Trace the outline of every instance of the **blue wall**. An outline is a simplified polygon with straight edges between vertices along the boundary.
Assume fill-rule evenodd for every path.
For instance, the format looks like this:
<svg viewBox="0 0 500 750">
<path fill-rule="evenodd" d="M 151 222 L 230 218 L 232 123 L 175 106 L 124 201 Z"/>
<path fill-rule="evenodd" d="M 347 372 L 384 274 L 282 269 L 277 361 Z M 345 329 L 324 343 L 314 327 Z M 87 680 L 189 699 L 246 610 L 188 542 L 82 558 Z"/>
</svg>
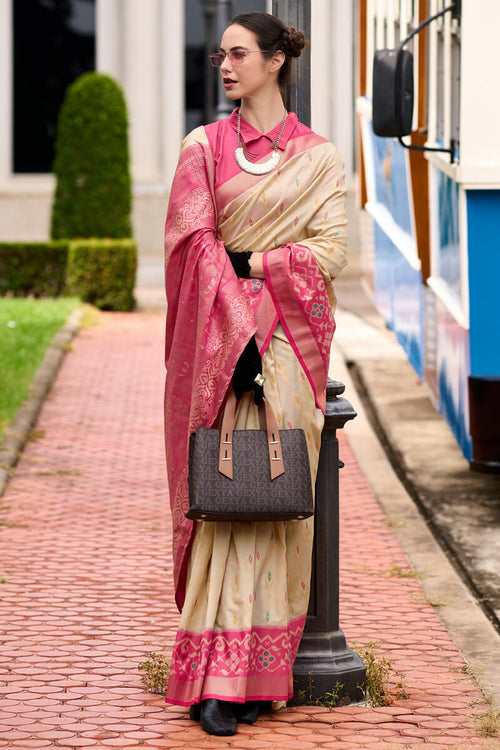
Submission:
<svg viewBox="0 0 500 750">
<path fill-rule="evenodd" d="M 410 237 L 412 236 L 410 198 L 408 191 L 408 185 L 407 162 L 404 148 L 395 139 L 383 138 L 372 133 L 371 145 L 373 152 L 376 202 L 384 206 L 388 209 L 397 225 Z"/>
<path fill-rule="evenodd" d="M 457 442 L 466 458 L 470 461 L 471 455 L 471 442 L 469 426 L 468 390 L 469 358 L 469 331 L 461 327 L 443 304 L 437 298 L 437 318 L 435 323 L 437 330 L 437 360 L 438 382 L 438 410 L 444 416 L 454 435 Z"/>
<path fill-rule="evenodd" d="M 377 307 L 389 326 L 395 333 L 409 360 L 420 378 L 424 378 L 423 337 L 423 291 L 421 273 L 413 268 L 375 221 L 374 225 L 375 239 L 375 300 Z"/>
<path fill-rule="evenodd" d="M 462 305 L 461 294 L 460 238 L 459 233 L 459 193 L 458 184 L 438 169 L 434 167 L 434 177 L 437 183 L 438 199 L 438 214 L 437 218 L 439 238 L 439 243 L 437 263 L 437 268 L 433 268 L 433 275 L 438 277 L 445 281 L 450 291 L 456 298 L 458 304 Z"/>
<path fill-rule="evenodd" d="M 408 166 L 405 150 L 397 141 L 376 136 L 370 129 L 370 146 L 373 160 L 375 192 L 373 212 L 374 224 L 375 258 L 374 278 L 375 284 L 375 300 L 377 307 L 389 326 L 394 332 L 420 378 L 424 377 L 423 310 L 423 298 L 422 281 L 412 229 Z M 402 239 L 407 241 L 407 247 L 413 247 L 415 254 L 415 263 L 411 264 L 401 249 L 386 232 L 387 227 L 381 219 L 385 211 L 385 216 L 390 216 Z"/>
<path fill-rule="evenodd" d="M 500 288 L 500 190 L 472 190 L 467 192 L 468 249 L 469 273 L 470 339 L 471 375 L 482 377 L 500 377 L 500 314 L 499 310 Z"/>
<path fill-rule="evenodd" d="M 470 370 L 469 330 L 458 322 L 436 294 L 436 319 L 425 321 L 426 326 L 435 326 L 438 410 L 445 418 L 466 458 L 471 459 L 471 443 L 469 431 L 468 378 Z M 457 183 L 436 167 L 431 167 L 433 183 L 436 189 L 431 194 L 431 218 L 434 228 L 435 243 L 432 276 L 444 283 L 450 298 L 465 315 L 466 307 L 462 298 L 463 274 L 466 270 L 461 266 L 460 247 L 459 187 Z M 435 292 L 430 288 L 430 295 Z"/>
</svg>

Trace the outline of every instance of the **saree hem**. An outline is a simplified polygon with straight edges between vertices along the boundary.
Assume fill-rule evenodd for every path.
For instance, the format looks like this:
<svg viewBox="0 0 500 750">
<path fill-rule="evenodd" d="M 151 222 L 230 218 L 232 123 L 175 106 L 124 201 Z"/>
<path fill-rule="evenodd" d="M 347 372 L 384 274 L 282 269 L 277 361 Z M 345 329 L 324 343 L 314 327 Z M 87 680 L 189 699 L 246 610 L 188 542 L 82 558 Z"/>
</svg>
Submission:
<svg viewBox="0 0 500 750">
<path fill-rule="evenodd" d="M 282 627 L 262 628 L 221 633 L 209 630 L 202 634 L 190 633 L 179 630 L 172 658 L 172 666 L 167 689 L 166 702 L 187 706 L 210 697 L 238 702 L 248 700 L 287 700 L 293 693 L 293 677 L 292 670 L 305 623 L 306 616 L 302 616 L 290 621 L 289 626 Z"/>
</svg>

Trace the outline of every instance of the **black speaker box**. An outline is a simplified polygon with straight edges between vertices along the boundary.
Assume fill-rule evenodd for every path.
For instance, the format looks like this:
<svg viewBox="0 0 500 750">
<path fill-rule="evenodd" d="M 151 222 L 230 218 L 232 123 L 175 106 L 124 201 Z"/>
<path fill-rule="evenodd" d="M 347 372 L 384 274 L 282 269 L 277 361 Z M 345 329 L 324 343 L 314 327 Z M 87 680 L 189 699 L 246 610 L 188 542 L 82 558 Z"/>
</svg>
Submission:
<svg viewBox="0 0 500 750">
<path fill-rule="evenodd" d="M 376 135 L 387 137 L 397 137 L 411 134 L 412 125 L 414 92 L 413 79 L 413 56 L 408 50 L 388 49 L 375 51 L 373 67 L 372 110 L 372 124 L 373 130 Z"/>
</svg>

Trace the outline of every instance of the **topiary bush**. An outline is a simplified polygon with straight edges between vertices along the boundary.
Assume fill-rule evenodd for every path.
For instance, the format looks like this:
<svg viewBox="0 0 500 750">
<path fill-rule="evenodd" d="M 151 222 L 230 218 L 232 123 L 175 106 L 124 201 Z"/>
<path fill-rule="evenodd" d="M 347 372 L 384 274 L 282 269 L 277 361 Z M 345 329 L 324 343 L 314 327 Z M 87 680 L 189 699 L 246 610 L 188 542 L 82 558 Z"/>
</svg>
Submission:
<svg viewBox="0 0 500 750">
<path fill-rule="evenodd" d="M 91 239 L 72 241 L 69 246 L 66 282 L 66 289 L 69 294 L 77 296 L 103 310 L 122 311 L 130 311 L 136 305 L 133 294 L 137 264 L 137 246 L 133 239 Z"/>
<path fill-rule="evenodd" d="M 56 179 L 56 187 L 51 220 L 51 235 L 53 239 L 99 237 L 122 238 L 131 237 L 131 182 L 129 165 L 128 128 L 126 105 L 121 88 L 111 77 L 101 73 L 89 72 L 79 77 L 68 89 L 59 114 L 53 169 Z"/>
<path fill-rule="evenodd" d="M 63 293 L 65 283 L 69 241 L 49 242 L 0 242 L 0 295 L 46 297 L 56 297 Z"/>
</svg>

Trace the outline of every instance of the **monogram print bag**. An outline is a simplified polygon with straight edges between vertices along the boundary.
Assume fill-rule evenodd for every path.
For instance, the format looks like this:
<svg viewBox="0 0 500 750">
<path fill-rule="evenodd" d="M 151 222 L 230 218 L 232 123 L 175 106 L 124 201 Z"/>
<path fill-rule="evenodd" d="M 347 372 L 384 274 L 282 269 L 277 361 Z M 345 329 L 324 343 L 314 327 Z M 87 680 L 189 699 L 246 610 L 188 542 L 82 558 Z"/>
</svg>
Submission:
<svg viewBox="0 0 500 750">
<path fill-rule="evenodd" d="M 199 428 L 190 437 L 189 466 L 189 509 L 186 515 L 190 519 L 208 521 L 261 521 L 302 519 L 312 516 L 314 511 L 309 461 L 304 431 L 300 429 L 278 430 L 275 416 L 269 402 L 264 400 L 266 429 L 234 430 L 236 398 L 233 390 L 228 399 L 220 428 Z"/>
</svg>

